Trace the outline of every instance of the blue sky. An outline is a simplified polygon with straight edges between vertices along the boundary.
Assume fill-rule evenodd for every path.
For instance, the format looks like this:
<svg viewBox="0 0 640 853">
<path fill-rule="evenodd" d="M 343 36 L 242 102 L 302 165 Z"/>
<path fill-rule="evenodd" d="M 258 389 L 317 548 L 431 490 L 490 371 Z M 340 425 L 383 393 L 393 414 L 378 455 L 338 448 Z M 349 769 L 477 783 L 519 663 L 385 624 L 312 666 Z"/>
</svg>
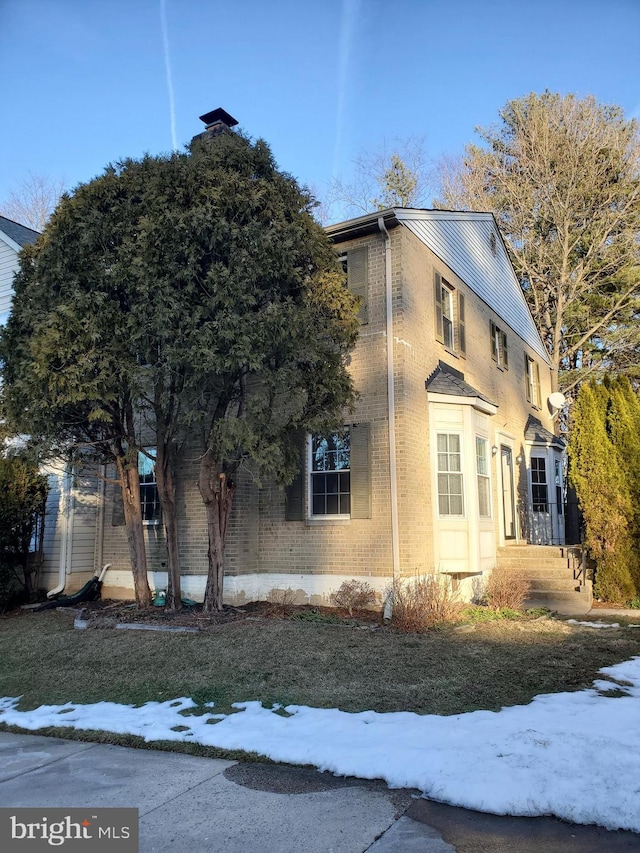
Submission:
<svg viewBox="0 0 640 853">
<path fill-rule="evenodd" d="M 600 101 L 622 105 L 627 115 L 640 116 L 640 0 L 377 0 L 50 0 L 0 0 L 0 72 L 3 84 L 0 144 L 0 200 L 28 171 L 65 179 L 69 187 L 92 178 L 109 162 L 121 157 L 170 151 L 174 137 L 179 147 L 203 128 L 198 116 L 220 105 L 236 117 L 247 134 L 268 140 L 280 166 L 322 195 L 334 174 L 348 176 L 353 156 L 399 137 L 422 136 L 430 158 L 458 151 L 474 137 L 474 126 L 491 124 L 507 100 L 544 89 L 595 95 Z"/>
</svg>

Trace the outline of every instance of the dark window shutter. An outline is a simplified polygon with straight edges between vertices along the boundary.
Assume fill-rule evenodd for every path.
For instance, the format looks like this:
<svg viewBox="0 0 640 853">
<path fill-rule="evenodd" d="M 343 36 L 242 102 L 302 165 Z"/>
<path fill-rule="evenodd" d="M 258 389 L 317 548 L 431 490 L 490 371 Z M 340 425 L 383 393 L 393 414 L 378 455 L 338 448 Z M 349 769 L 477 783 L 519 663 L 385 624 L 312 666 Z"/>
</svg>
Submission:
<svg viewBox="0 0 640 853">
<path fill-rule="evenodd" d="M 441 275 L 435 270 L 434 275 L 435 319 L 436 332 L 435 336 L 437 341 L 444 343 L 443 318 L 442 284 L 441 279 Z"/>
<path fill-rule="evenodd" d="M 112 526 L 122 526 L 125 524 L 123 499 L 121 486 L 118 484 L 114 484 L 113 490 L 112 513 Z"/>
<path fill-rule="evenodd" d="M 493 360 L 497 361 L 498 357 L 496 341 L 496 327 L 494 323 L 490 320 L 490 329 L 491 351 L 491 355 Z"/>
<path fill-rule="evenodd" d="M 465 296 L 459 291 L 457 292 L 458 314 L 458 349 L 461 354 L 466 354 L 466 340 L 465 317 Z"/>
<path fill-rule="evenodd" d="M 370 423 L 360 423 L 351 425 L 350 432 L 350 438 L 351 454 L 350 458 L 351 472 L 351 518 L 358 519 L 366 519 L 371 518 L 371 475 L 370 452 Z"/>
<path fill-rule="evenodd" d="M 530 360 L 527 354 L 525 352 L 524 356 L 525 376 L 525 382 L 526 398 L 528 402 L 532 402 L 531 397 L 530 364 Z"/>
<path fill-rule="evenodd" d="M 508 344 L 507 337 L 506 333 L 502 332 L 501 334 L 502 338 L 502 362 L 505 369 L 508 369 Z"/>
<path fill-rule="evenodd" d="M 534 365 L 535 373 L 535 404 L 541 409 L 541 393 L 540 378 L 539 365 L 536 361 Z"/>
<path fill-rule="evenodd" d="M 360 304 L 359 317 L 361 324 L 367 324 L 369 320 L 368 303 L 368 247 L 364 247 L 352 250 L 347 253 L 347 264 L 348 288 L 354 295 L 360 299 Z"/>
<path fill-rule="evenodd" d="M 306 436 L 302 431 L 297 431 L 295 438 L 296 446 L 299 463 L 299 469 L 292 482 L 285 489 L 285 520 L 290 521 L 300 521 L 304 520 L 304 497 L 305 475 L 305 458 Z"/>
</svg>

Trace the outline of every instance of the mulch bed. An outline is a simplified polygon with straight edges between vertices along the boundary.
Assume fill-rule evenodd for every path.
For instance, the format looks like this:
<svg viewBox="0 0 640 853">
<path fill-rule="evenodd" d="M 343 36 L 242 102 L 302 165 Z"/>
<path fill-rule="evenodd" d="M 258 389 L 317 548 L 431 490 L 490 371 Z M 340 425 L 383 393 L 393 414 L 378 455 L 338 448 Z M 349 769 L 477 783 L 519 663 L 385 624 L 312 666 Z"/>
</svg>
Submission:
<svg viewBox="0 0 640 853">
<path fill-rule="evenodd" d="M 135 623 L 160 627 L 195 627 L 204 630 L 249 620 L 292 619 L 331 624 L 374 627 L 382 624 L 381 614 L 373 611 L 360 611 L 351 617 L 347 611 L 329 607 L 309 605 L 285 605 L 264 601 L 249 602 L 241 607 L 225 606 L 223 611 L 212 614 L 203 613 L 202 604 L 184 606 L 180 612 L 154 606 L 147 609 L 138 609 L 133 601 L 111 600 L 107 599 L 82 604 L 74 612 L 88 622 L 87 627 L 94 628 L 114 627 L 119 623 Z"/>
</svg>

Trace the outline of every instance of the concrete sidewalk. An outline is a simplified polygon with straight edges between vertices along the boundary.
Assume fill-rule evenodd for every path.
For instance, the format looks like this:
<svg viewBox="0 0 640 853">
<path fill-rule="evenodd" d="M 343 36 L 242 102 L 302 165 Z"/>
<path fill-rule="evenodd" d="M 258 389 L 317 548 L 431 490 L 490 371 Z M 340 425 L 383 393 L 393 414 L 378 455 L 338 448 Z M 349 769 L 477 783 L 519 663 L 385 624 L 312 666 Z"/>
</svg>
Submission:
<svg viewBox="0 0 640 853">
<path fill-rule="evenodd" d="M 549 852 L 586 853 L 605 851 L 640 851 L 640 835 L 572 825 L 550 818 L 513 818 L 492 816 L 418 799 L 415 791 L 389 790 L 384 783 L 337 777 L 310 769 L 280 765 L 237 762 L 44 737 L 0 732 L 0 806 L 27 807 L 137 807 L 140 814 L 140 852 L 163 851 L 178 853 L 348 853 L 513 853 Z"/>
</svg>

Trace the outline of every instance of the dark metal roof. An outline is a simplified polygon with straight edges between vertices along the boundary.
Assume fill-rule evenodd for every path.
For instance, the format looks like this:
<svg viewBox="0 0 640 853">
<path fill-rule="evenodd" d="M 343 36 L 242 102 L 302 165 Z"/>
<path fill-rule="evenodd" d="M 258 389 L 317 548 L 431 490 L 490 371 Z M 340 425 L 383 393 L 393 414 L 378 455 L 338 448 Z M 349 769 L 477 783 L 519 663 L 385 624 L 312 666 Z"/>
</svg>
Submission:
<svg viewBox="0 0 640 853">
<path fill-rule="evenodd" d="M 565 441 L 560 437 L 555 435 L 542 426 L 541 422 L 532 416 L 528 417 L 525 432 L 525 440 L 532 443 L 538 444 L 542 444 L 546 446 L 555 446 L 559 448 L 565 448 Z"/>
<path fill-rule="evenodd" d="M 498 404 L 491 400 L 465 381 L 464 376 L 461 372 L 440 361 L 438 366 L 428 379 L 425 384 L 428 391 L 451 396 L 460 396 L 472 398 L 478 398 L 494 406 Z"/>
<path fill-rule="evenodd" d="M 40 233 L 21 224 L 0 215 L 0 229 L 3 233 L 20 246 L 35 243 Z"/>
<path fill-rule="evenodd" d="M 204 122 L 207 127 L 217 122 L 222 122 L 229 128 L 238 124 L 238 121 L 222 108 L 218 108 L 200 116 L 200 120 Z"/>
</svg>

